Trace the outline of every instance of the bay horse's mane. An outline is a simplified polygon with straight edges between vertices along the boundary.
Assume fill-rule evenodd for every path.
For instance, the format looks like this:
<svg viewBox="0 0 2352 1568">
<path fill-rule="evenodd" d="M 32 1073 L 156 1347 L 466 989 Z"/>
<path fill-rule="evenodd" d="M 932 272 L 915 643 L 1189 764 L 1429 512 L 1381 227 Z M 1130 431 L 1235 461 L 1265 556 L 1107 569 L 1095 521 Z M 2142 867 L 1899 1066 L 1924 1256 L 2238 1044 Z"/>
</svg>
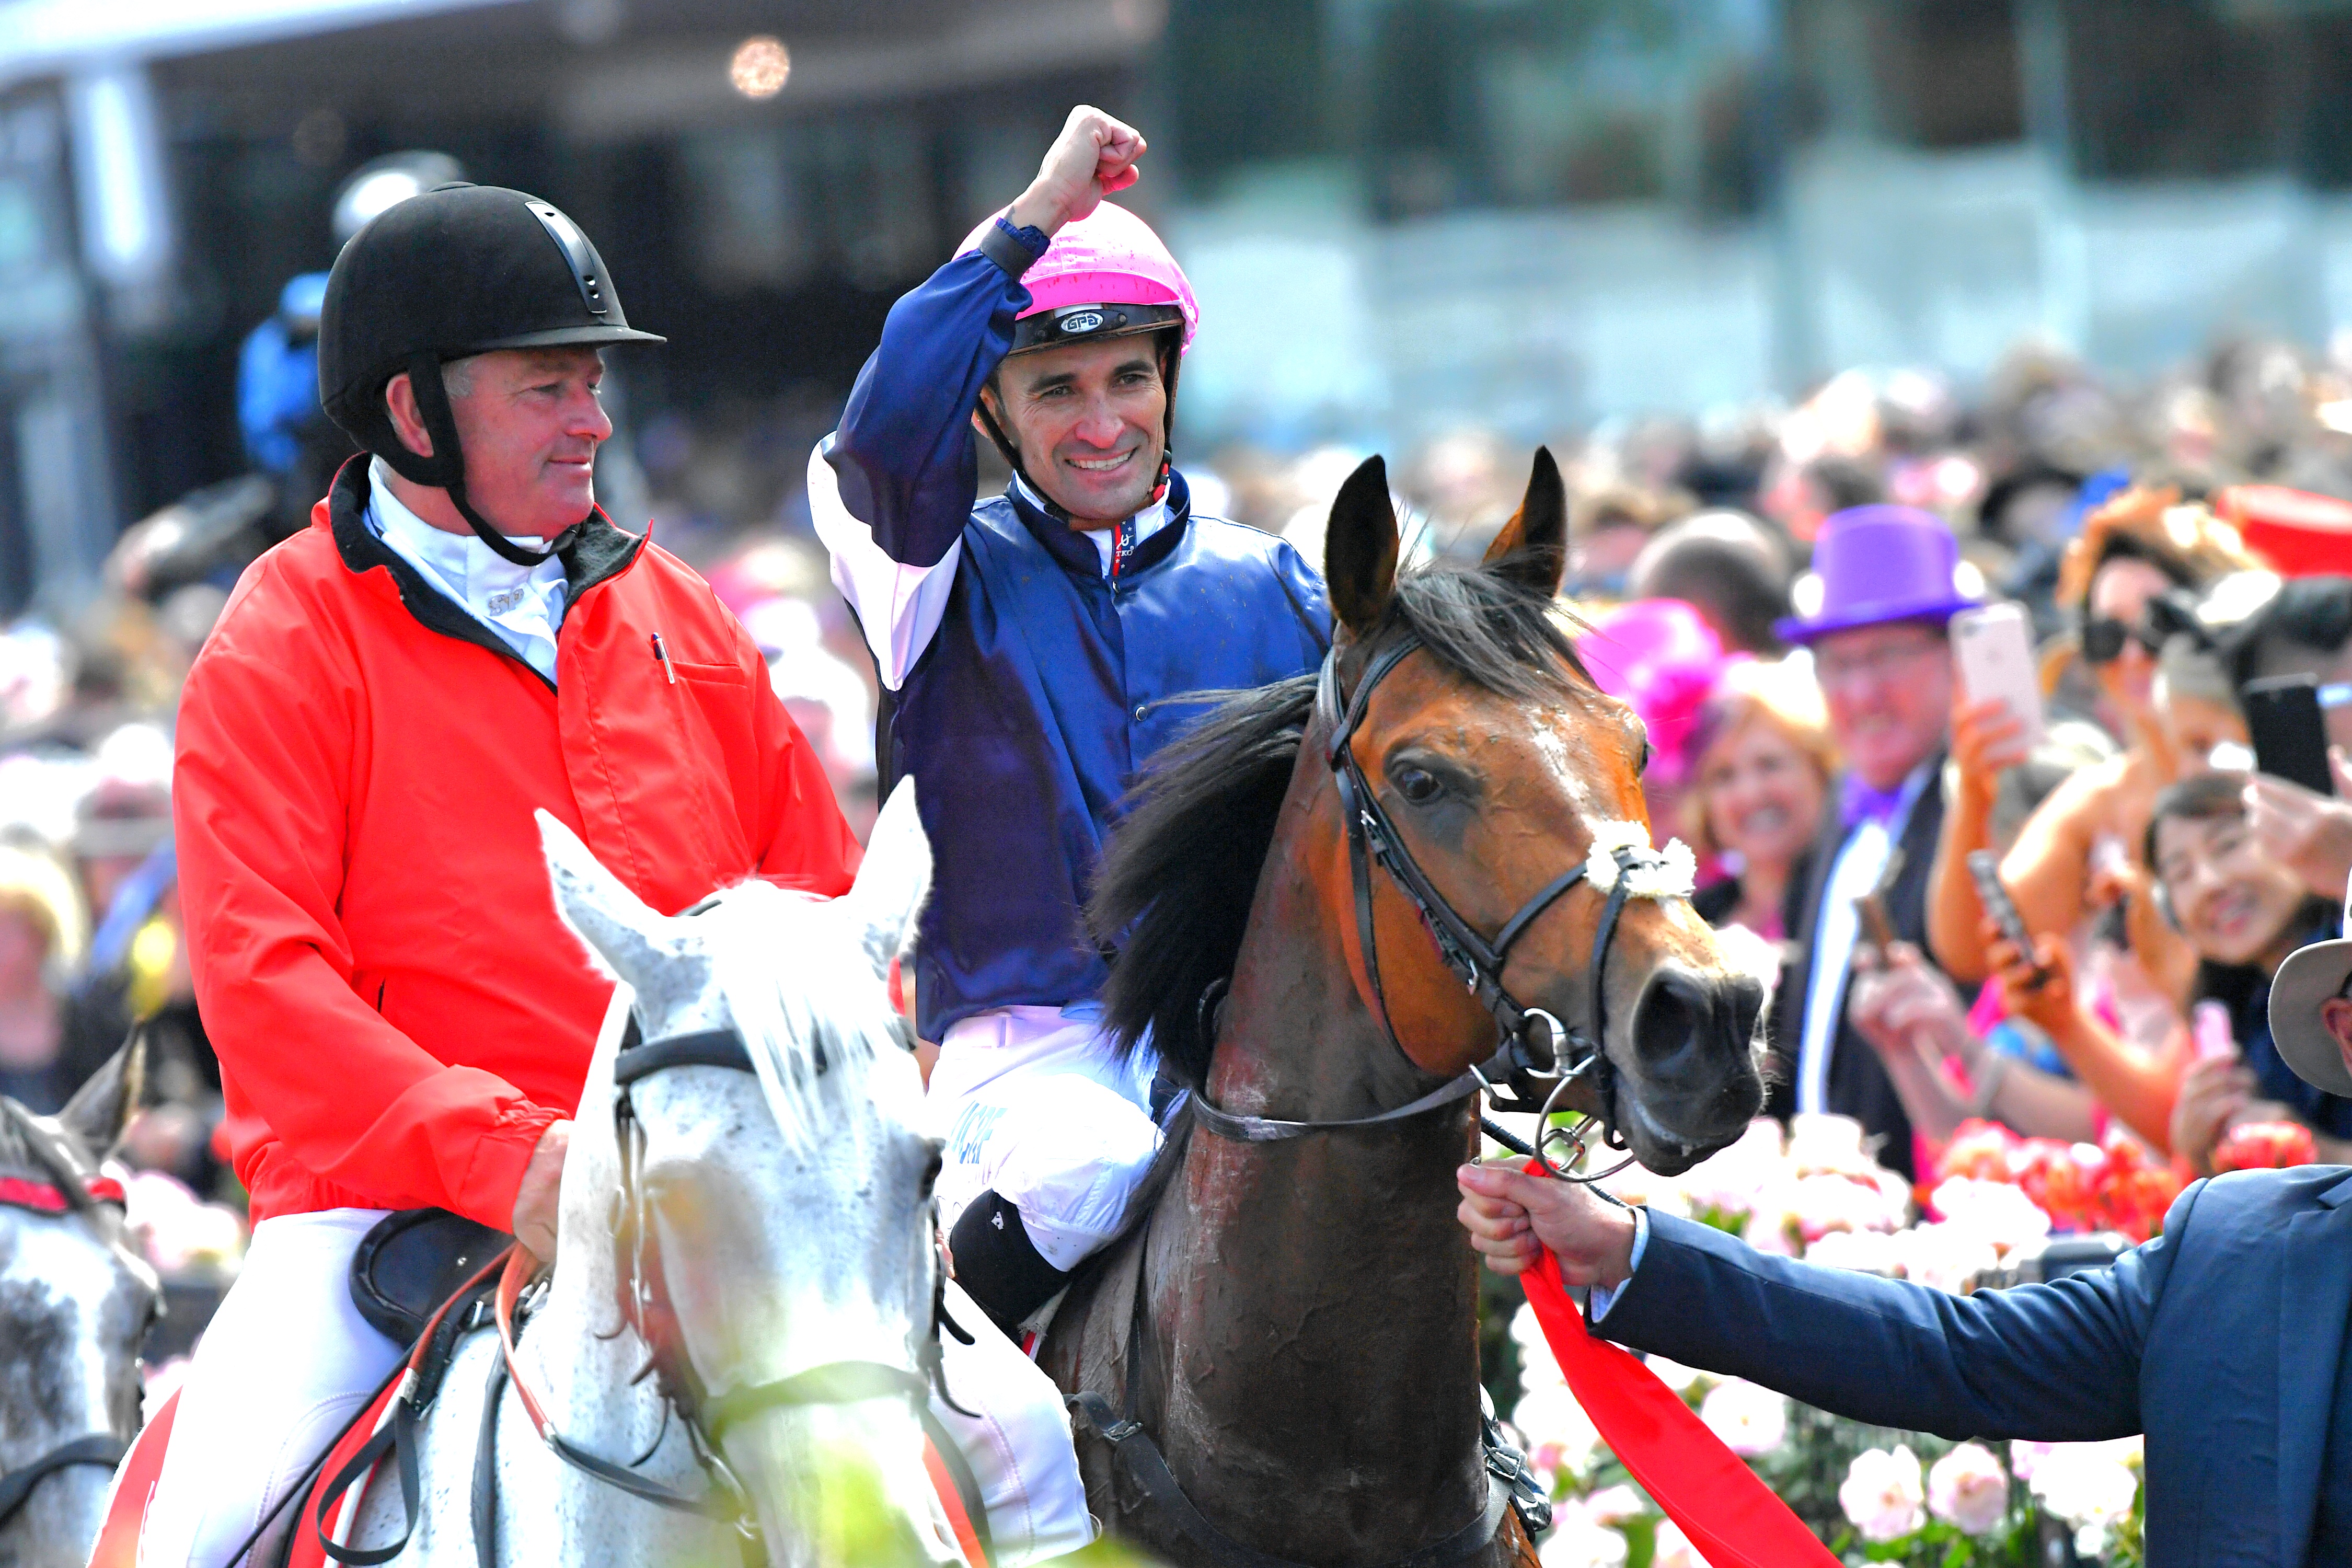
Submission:
<svg viewBox="0 0 2352 1568">
<path fill-rule="evenodd" d="M 1149 1035 L 1171 1077 L 1191 1088 L 1204 1086 L 1212 1047 L 1197 1025 L 1201 1000 L 1208 986 L 1233 974 L 1259 878 L 1315 702 L 1317 677 L 1309 673 L 1254 690 L 1199 694 L 1220 705 L 1150 763 L 1129 795 L 1129 813 L 1109 840 L 1086 913 L 1087 931 L 1097 944 L 1115 951 L 1104 995 L 1106 1027 L 1121 1054 L 1132 1054 Z M 1447 671 L 1500 697 L 1526 701 L 1596 689 L 1569 636 L 1577 624 L 1553 597 L 1492 566 L 1438 565 L 1397 574 L 1392 596 L 1365 641 L 1407 630 Z"/>
</svg>

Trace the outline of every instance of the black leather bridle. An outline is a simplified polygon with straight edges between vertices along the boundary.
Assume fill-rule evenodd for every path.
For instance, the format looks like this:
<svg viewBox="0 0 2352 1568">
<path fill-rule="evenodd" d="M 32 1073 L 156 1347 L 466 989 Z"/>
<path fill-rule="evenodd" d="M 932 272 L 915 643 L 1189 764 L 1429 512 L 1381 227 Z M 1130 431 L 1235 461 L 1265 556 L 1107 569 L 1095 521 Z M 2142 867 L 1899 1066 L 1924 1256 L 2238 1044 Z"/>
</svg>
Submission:
<svg viewBox="0 0 2352 1568">
<path fill-rule="evenodd" d="M 1275 1142 L 1317 1133 L 1381 1125 L 1436 1109 L 1486 1089 L 1498 1110 L 1541 1113 L 1544 1124 L 1535 1152 L 1554 1176 L 1588 1181 L 1543 1152 L 1555 1136 L 1581 1150 L 1581 1131 L 1549 1128 L 1550 1116 L 1570 1084 L 1590 1075 L 1602 1108 L 1597 1115 L 1611 1148 L 1625 1148 L 1610 1116 L 1613 1074 L 1603 1047 L 1606 1019 L 1605 963 L 1636 873 L 1662 869 L 1665 858 L 1647 847 L 1618 846 L 1611 851 L 1616 868 L 1595 930 L 1590 973 L 1590 1033 L 1565 1026 L 1550 1013 L 1518 1001 L 1503 981 L 1511 951 L 1542 914 L 1591 874 L 1589 858 L 1537 890 L 1489 940 L 1464 919 L 1419 866 L 1367 780 L 1351 744 L 1381 681 L 1423 645 L 1407 633 L 1371 657 L 1350 700 L 1339 696 L 1339 649 L 1327 656 L 1319 674 L 1315 710 L 1347 829 L 1357 939 L 1374 1010 L 1391 1043 L 1411 1062 L 1389 1015 L 1379 963 L 1370 866 L 1376 862 L 1422 914 L 1447 966 L 1491 1014 L 1498 1029 L 1496 1048 L 1490 1059 L 1403 1105 L 1360 1119 L 1303 1121 L 1237 1115 L 1214 1107 L 1198 1091 L 1190 1096 L 1194 1121 L 1214 1135 L 1243 1142 Z M 1204 1026 L 1216 997 L 1204 998 Z M 1533 1036 L 1539 1022 L 1546 1037 L 1539 1044 Z"/>
<path fill-rule="evenodd" d="M 108 1179 L 94 1179 L 48 1130 L 8 1099 L 0 1096 L 0 1121 L 12 1129 L 48 1179 L 47 1186 L 57 1194 L 57 1206 L 23 1205 L 28 1211 L 55 1216 L 63 1213 L 89 1218 L 94 1225 L 111 1225 L 115 1234 L 102 1237 L 119 1247 L 121 1191 Z M 127 1450 L 127 1443 L 110 1433 L 92 1433 L 66 1441 L 20 1468 L 0 1474 L 0 1526 L 5 1526 L 29 1501 L 40 1483 L 54 1473 L 81 1466 L 116 1468 Z M 104 1218 L 100 1210 L 110 1207 L 119 1211 L 110 1221 Z"/>
<path fill-rule="evenodd" d="M 747 1495 L 719 1453 L 726 1431 L 746 1418 L 776 1408 L 853 1403 L 890 1395 L 908 1399 L 920 1418 L 934 1387 L 956 1409 L 945 1388 L 938 1332 L 954 1327 L 944 1312 L 942 1275 L 934 1276 L 933 1330 L 919 1349 L 915 1368 L 856 1360 L 825 1363 L 782 1378 L 711 1394 L 686 1355 L 667 1286 L 649 1202 L 640 1177 L 645 1132 L 634 1109 L 633 1087 L 656 1073 L 694 1065 L 755 1073 L 745 1041 L 735 1027 L 681 1033 L 643 1041 L 633 1016 L 614 1058 L 614 1120 L 621 1176 L 614 1206 L 627 1237 L 618 1289 L 623 1316 L 649 1347 L 649 1367 L 662 1394 L 679 1415 L 715 1488 L 698 1497 L 673 1490 L 583 1451 L 551 1433 L 550 1446 L 573 1467 L 649 1502 L 733 1524 L 751 1537 L 757 1533 Z M 816 1072 L 828 1070 L 822 1047 L 814 1051 Z"/>
</svg>

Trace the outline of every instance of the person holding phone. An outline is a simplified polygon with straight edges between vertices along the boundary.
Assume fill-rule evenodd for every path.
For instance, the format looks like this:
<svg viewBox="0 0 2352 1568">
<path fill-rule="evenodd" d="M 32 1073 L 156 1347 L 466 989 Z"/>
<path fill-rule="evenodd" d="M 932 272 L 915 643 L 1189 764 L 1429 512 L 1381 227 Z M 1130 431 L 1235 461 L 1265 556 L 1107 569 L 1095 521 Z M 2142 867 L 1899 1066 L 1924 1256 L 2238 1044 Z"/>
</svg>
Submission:
<svg viewBox="0 0 2352 1568">
<path fill-rule="evenodd" d="M 1854 900 L 1878 892 L 1900 939 L 1917 947 L 1923 940 L 1927 874 L 1944 811 L 1943 759 L 1955 678 L 1947 623 L 1977 602 L 1957 584 L 1958 544 L 1948 529 L 1933 514 L 1901 506 L 1864 506 L 1836 513 L 1823 524 L 1813 558 L 1822 590 L 1818 610 L 1778 627 L 1784 638 L 1810 648 L 1832 732 L 1847 765 L 1788 906 L 1788 926 L 1798 954 L 1778 995 L 1770 1037 L 1780 1058 L 1767 1109 L 1776 1116 L 1824 1110 L 1854 1117 L 1879 1143 L 1878 1158 L 1908 1177 L 1915 1170 L 1912 1124 L 1882 1062 L 1849 1019 L 1848 993 L 1860 931 Z"/>
<path fill-rule="evenodd" d="M 2182 781 L 2159 795 L 2141 847 L 2157 903 L 2200 955 L 2190 1002 L 2215 1000 L 2226 1006 L 2239 1054 L 2198 1059 L 2189 1026 L 2181 1021 L 2157 1052 L 2143 1052 L 2124 1042 L 2077 1002 L 2073 960 L 2064 943 L 2050 933 L 2038 933 L 2031 958 L 1988 927 L 1983 938 L 2011 1009 L 2041 1026 L 2077 1073 L 2119 1119 L 2158 1148 L 2206 1169 L 2212 1150 L 2231 1127 L 2246 1121 L 2296 1120 L 2311 1128 L 2321 1159 L 2352 1163 L 2352 1100 L 2316 1089 L 2283 1057 L 2271 1032 L 2268 1000 L 2287 955 L 2314 940 L 2334 938 L 2341 927 L 2335 900 L 2315 897 L 2296 874 L 2268 852 L 2249 815 L 2243 775 L 2210 774 Z"/>
<path fill-rule="evenodd" d="M 2044 802 L 2003 858 L 2000 871 L 2031 931 L 2071 934 L 2098 906 L 2085 896 L 2093 888 L 2113 896 L 2110 882 L 2095 878 L 2095 847 L 2105 839 L 2133 844 L 2143 836 L 2157 793 L 2183 773 L 2183 762 L 2168 742 L 2153 697 L 2164 632 L 2148 618 L 2151 602 L 2174 588 L 2201 589 L 2227 574 L 2258 566 L 2230 527 L 2201 506 L 2182 506 L 2177 489 L 2134 489 L 2093 512 L 2063 560 L 2058 598 L 2077 615 L 2082 656 L 2097 675 L 2105 725 L 2127 748 L 2111 762 L 2084 770 Z M 1978 932 L 1983 911 L 1965 867 L 1968 854 L 1990 846 L 1990 820 L 2000 774 L 2024 759 L 2032 741 L 2004 701 L 1963 692 L 1951 712 L 1952 752 L 1958 773 L 1951 809 L 1936 848 L 1927 910 L 1928 946 L 1946 971 L 1965 983 L 1983 980 L 1993 968 Z M 2152 973 L 2160 973 L 2167 935 L 2142 908 L 2133 927 L 2134 947 Z"/>
</svg>

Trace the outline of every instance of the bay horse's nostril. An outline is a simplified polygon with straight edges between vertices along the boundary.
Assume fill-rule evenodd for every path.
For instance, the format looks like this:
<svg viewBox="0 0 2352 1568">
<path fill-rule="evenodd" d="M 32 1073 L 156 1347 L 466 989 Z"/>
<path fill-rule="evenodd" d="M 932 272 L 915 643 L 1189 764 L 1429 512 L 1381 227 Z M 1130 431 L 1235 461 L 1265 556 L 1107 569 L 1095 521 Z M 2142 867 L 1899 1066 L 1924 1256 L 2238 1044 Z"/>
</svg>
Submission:
<svg viewBox="0 0 2352 1568">
<path fill-rule="evenodd" d="M 1633 1040 L 1645 1079 L 1662 1088 L 1696 1087 L 1722 1080 L 1725 1058 L 1746 1058 L 1764 997 L 1761 986 L 1752 976 L 1709 975 L 1672 965 L 1654 971 L 1642 989 L 1633 1017 Z"/>
</svg>

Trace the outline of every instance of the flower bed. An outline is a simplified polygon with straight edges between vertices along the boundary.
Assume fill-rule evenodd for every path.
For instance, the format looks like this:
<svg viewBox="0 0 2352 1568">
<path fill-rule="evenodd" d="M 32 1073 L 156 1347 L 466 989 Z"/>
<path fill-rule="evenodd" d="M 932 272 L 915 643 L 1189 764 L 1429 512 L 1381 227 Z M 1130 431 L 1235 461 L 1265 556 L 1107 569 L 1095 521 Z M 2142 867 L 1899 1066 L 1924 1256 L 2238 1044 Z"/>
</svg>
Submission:
<svg viewBox="0 0 2352 1568">
<path fill-rule="evenodd" d="M 1622 1199 L 1717 1226 L 1767 1251 L 1910 1279 L 1958 1294 L 2026 1271 L 2052 1236 L 2114 1232 L 2117 1247 L 2152 1236 L 2181 1183 L 2173 1172 L 2124 1138 L 2098 1147 L 2021 1140 L 1989 1123 L 1965 1125 L 1918 1192 L 1869 1157 L 1858 1124 L 1842 1117 L 1798 1116 L 1785 1139 L 1777 1123 L 1759 1120 L 1740 1141 L 1675 1179 L 1633 1167 L 1602 1184 Z M 1721 1378 L 1651 1357 L 1650 1365 L 1847 1563 L 1898 1563 L 1919 1568 L 2032 1568 L 2075 1560 L 2119 1566 L 2141 1563 L 2140 1440 L 2090 1444 L 1962 1443 L 1871 1427 L 1824 1414 L 1741 1379 Z M 1511 1321 L 1522 1386 L 1509 1415 L 1556 1499 L 1556 1525 L 1540 1548 L 1545 1568 L 1706 1568 L 1700 1557 L 1624 1474 L 1570 1393 L 1528 1308 Z"/>
</svg>

